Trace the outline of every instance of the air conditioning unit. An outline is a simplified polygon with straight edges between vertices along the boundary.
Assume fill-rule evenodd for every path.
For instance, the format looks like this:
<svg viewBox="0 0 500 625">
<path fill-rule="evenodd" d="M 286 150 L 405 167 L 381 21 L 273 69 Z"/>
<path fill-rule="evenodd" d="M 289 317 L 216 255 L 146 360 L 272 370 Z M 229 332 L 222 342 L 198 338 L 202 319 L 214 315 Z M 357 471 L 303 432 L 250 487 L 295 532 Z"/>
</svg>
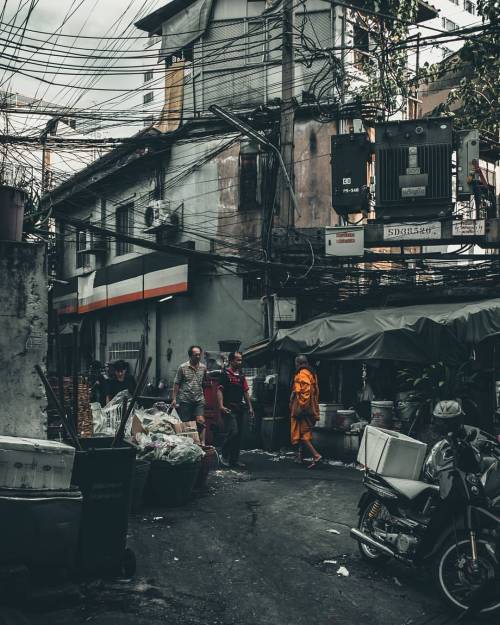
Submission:
<svg viewBox="0 0 500 625">
<path fill-rule="evenodd" d="M 157 233 L 166 230 L 178 231 L 182 225 L 183 219 L 183 203 L 173 210 L 171 201 L 166 200 L 155 200 L 145 209 L 145 226 L 144 233 Z"/>
<path fill-rule="evenodd" d="M 425 118 L 414 120 L 386 122 L 376 125 L 375 145 L 376 165 L 376 213 L 377 219 L 389 220 L 395 218 L 447 217 L 452 211 L 452 151 L 453 135 L 452 120 L 445 118 Z"/>
</svg>

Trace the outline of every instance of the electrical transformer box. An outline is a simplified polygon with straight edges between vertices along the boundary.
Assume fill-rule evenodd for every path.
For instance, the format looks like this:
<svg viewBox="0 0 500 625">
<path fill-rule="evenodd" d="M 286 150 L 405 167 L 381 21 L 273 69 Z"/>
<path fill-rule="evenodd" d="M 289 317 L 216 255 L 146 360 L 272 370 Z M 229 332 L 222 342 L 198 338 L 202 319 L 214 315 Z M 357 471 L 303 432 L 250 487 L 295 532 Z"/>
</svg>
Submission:
<svg viewBox="0 0 500 625">
<path fill-rule="evenodd" d="M 452 213 L 452 153 L 453 131 L 451 119 L 443 118 L 425 118 L 414 120 L 387 122 L 376 124 L 375 146 L 376 170 L 376 217 L 385 219 L 396 218 L 444 217 Z"/>
<path fill-rule="evenodd" d="M 332 193 L 332 206 L 337 213 L 343 215 L 351 213 L 368 212 L 368 163 L 371 158 L 371 144 L 366 133 L 352 133 L 348 134 L 331 136 Z"/>
<path fill-rule="evenodd" d="M 475 167 L 474 162 L 479 162 L 479 157 L 480 139 L 478 130 L 463 130 L 457 132 L 457 200 L 468 200 L 472 193 L 472 187 L 469 180 L 474 177 L 475 171 Z"/>
</svg>

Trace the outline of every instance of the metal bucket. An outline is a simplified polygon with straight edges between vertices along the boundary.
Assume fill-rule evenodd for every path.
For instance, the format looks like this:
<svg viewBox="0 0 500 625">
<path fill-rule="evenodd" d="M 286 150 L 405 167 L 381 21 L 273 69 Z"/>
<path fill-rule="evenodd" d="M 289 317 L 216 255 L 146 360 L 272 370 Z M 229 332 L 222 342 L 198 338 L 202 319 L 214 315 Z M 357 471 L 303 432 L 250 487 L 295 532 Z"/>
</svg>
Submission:
<svg viewBox="0 0 500 625">
<path fill-rule="evenodd" d="M 352 410 L 337 410 L 336 414 L 335 427 L 339 430 L 346 432 L 350 430 L 351 426 L 358 420 L 358 417 L 356 411 L 351 409 Z"/>
<path fill-rule="evenodd" d="M 320 413 L 320 419 L 316 426 L 322 428 L 331 428 L 338 427 L 336 423 L 338 410 L 343 410 L 343 404 L 337 403 L 325 403 L 319 405 Z"/>
<path fill-rule="evenodd" d="M 396 401 L 396 410 L 393 422 L 393 430 L 407 434 L 417 415 L 418 410 L 421 406 L 421 403 L 417 401 L 406 400 Z"/>
<path fill-rule="evenodd" d="M 392 428 L 394 416 L 394 405 L 392 401 L 376 400 L 371 400 L 371 425 L 377 427 L 389 429 Z"/>
</svg>

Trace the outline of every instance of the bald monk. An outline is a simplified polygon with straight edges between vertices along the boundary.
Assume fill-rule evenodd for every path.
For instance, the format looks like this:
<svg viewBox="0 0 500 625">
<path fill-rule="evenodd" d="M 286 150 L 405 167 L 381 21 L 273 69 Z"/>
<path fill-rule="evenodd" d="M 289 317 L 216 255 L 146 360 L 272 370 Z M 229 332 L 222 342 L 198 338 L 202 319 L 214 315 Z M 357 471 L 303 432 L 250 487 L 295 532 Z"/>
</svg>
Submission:
<svg viewBox="0 0 500 625">
<path fill-rule="evenodd" d="M 322 457 L 312 444 L 312 431 L 315 424 L 319 419 L 319 388 L 316 374 L 310 366 L 306 355 L 298 355 L 295 360 L 296 372 L 293 381 L 290 402 L 291 426 L 291 443 L 297 450 L 296 461 L 302 463 L 302 448 L 303 444 L 312 454 L 314 460 L 307 468 L 314 468 L 321 462 Z"/>
</svg>

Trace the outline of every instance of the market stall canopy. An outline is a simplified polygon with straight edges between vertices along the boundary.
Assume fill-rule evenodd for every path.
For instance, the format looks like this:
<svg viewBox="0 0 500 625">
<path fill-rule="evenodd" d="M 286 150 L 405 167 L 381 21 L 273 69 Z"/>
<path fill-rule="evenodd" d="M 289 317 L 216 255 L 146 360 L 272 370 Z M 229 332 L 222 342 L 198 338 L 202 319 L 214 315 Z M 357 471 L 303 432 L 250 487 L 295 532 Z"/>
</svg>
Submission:
<svg viewBox="0 0 500 625">
<path fill-rule="evenodd" d="M 451 364 L 462 362 L 469 357 L 470 349 L 490 337 L 500 334 L 500 298 L 470 303 L 449 303 L 390 308 L 369 309 L 352 313 L 340 313 L 323 315 L 295 328 L 278 331 L 270 341 L 249 348 L 244 355 L 246 361 L 261 361 L 275 352 L 298 353 L 335 360 L 361 360 L 386 359 L 413 362 L 427 362 L 444 361 Z"/>
</svg>

